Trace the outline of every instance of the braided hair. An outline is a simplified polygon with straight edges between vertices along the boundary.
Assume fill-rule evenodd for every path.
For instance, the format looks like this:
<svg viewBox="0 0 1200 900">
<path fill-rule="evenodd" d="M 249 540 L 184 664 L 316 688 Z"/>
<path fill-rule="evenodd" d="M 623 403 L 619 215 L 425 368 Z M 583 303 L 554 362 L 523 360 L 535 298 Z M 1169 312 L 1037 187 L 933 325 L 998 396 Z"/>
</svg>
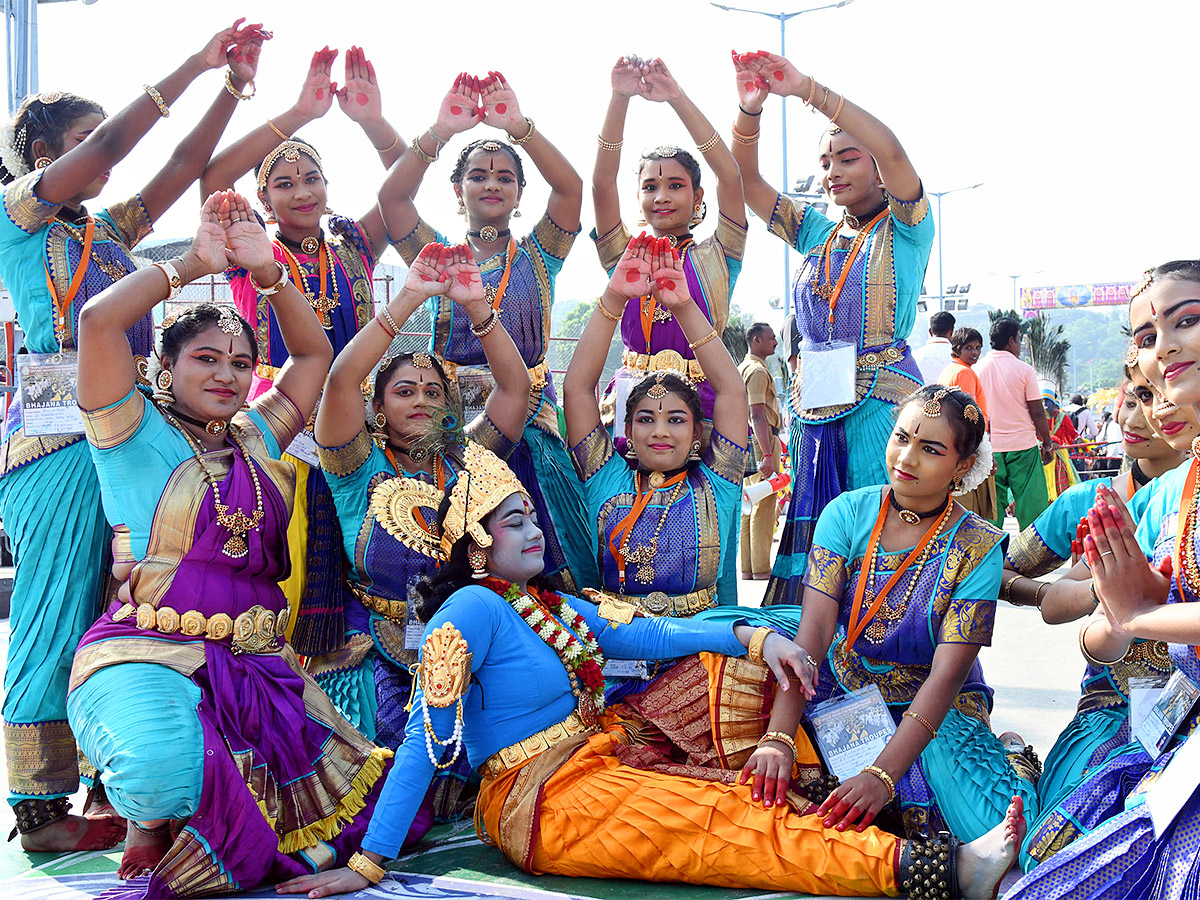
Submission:
<svg viewBox="0 0 1200 900">
<path fill-rule="evenodd" d="M 105 115 L 104 109 L 97 103 L 75 94 L 54 92 L 31 95 L 24 98 L 11 124 L 12 129 L 11 148 L 14 154 L 12 165 L 0 161 L 0 183 L 8 184 L 32 169 L 36 158 L 33 148 L 35 141 L 42 140 L 57 154 L 63 153 L 65 136 L 73 124 L 85 115 L 94 114 Z M 24 164 L 25 171 L 12 171 Z"/>
</svg>

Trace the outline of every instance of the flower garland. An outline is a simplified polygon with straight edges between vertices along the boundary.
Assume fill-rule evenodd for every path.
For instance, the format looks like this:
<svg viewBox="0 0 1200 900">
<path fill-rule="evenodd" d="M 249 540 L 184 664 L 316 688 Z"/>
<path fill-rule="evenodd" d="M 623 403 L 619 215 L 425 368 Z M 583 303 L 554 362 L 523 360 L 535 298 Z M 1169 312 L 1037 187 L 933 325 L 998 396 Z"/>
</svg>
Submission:
<svg viewBox="0 0 1200 900">
<path fill-rule="evenodd" d="M 531 587 L 524 593 L 515 585 L 489 576 L 482 583 L 503 597 L 542 640 L 555 651 L 567 672 L 572 691 L 579 703 L 580 713 L 586 723 L 592 724 L 604 709 L 605 682 L 602 668 L 604 661 L 599 644 L 586 619 L 567 603 L 561 595 L 550 591 L 540 592 Z M 569 622 L 569 628 L 563 626 L 562 621 Z"/>
</svg>

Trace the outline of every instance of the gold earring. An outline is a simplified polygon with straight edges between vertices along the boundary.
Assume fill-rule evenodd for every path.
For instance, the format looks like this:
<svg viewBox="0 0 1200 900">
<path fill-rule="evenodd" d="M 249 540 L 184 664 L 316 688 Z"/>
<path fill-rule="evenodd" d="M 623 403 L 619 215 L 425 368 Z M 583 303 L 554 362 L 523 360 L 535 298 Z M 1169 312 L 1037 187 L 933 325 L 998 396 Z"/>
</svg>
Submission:
<svg viewBox="0 0 1200 900">
<path fill-rule="evenodd" d="M 514 207 L 513 211 L 511 215 L 512 218 L 517 218 L 523 216 L 519 208 L 520 207 Z"/>
<path fill-rule="evenodd" d="M 51 165 L 53 159 L 42 155 L 35 160 L 34 165 L 36 169 L 43 169 Z"/>
<path fill-rule="evenodd" d="M 487 557 L 483 550 L 476 546 L 472 546 L 468 551 L 468 563 L 472 571 L 472 578 L 476 580 L 482 580 L 488 576 L 487 568 Z"/>
<path fill-rule="evenodd" d="M 691 447 L 691 451 L 688 458 L 688 462 L 695 462 L 700 460 L 700 450 L 702 445 L 700 440 L 697 439 L 692 442 Z"/>
<path fill-rule="evenodd" d="M 691 219 L 691 225 L 694 226 L 700 224 L 704 220 L 703 203 L 697 203 L 694 207 L 694 213 Z"/>
<path fill-rule="evenodd" d="M 372 432 L 371 436 L 375 443 L 382 448 L 386 445 L 387 437 L 387 433 L 386 429 L 387 421 L 386 417 L 383 412 L 376 412 L 373 419 L 374 430 Z"/>
<path fill-rule="evenodd" d="M 175 398 L 170 389 L 173 382 L 173 377 L 169 369 L 161 369 L 155 379 L 155 387 L 157 388 L 152 395 L 152 399 L 161 404 L 168 406 L 174 404 Z"/>
<path fill-rule="evenodd" d="M 957 476 L 952 479 L 950 486 L 950 493 L 955 496 L 960 496 L 966 493 L 966 492 L 962 476 Z"/>
<path fill-rule="evenodd" d="M 463 198 L 459 195 L 458 202 L 458 214 L 462 216 L 466 216 L 467 212 Z"/>
<path fill-rule="evenodd" d="M 264 207 L 266 214 L 266 216 L 264 220 L 265 224 L 270 225 L 277 224 L 277 220 L 273 212 L 270 207 Z"/>
</svg>

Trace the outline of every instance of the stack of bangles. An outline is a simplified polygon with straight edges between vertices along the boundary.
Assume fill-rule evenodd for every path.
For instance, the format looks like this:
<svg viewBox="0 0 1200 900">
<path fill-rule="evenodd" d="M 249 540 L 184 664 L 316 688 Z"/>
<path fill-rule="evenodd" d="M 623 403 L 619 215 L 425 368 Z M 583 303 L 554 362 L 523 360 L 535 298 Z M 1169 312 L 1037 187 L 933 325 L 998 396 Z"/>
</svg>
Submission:
<svg viewBox="0 0 1200 900">
<path fill-rule="evenodd" d="M 757 745 L 759 747 L 768 742 L 776 742 L 781 743 L 788 747 L 792 754 L 794 763 L 798 756 L 797 747 L 793 738 L 785 732 L 779 731 L 769 731 L 758 740 Z"/>
<path fill-rule="evenodd" d="M 475 336 L 481 338 L 491 332 L 496 326 L 499 320 L 496 310 L 492 309 L 488 317 L 477 325 L 472 325 L 470 329 Z"/>
<path fill-rule="evenodd" d="M 772 628 L 765 626 L 760 626 L 753 633 L 747 647 L 747 657 L 750 662 L 760 665 L 764 663 L 763 652 L 763 648 L 766 640 L 772 632 Z"/>
<path fill-rule="evenodd" d="M 883 782 L 889 793 L 888 799 L 884 804 L 892 802 L 896 795 L 896 788 L 895 783 L 891 776 L 884 770 L 878 766 L 874 765 L 868 765 L 861 770 L 861 773 L 869 773 Z"/>
<path fill-rule="evenodd" d="M 381 307 L 379 313 L 376 318 L 376 320 L 392 338 L 398 337 L 399 329 L 394 319 L 386 305 Z"/>
<path fill-rule="evenodd" d="M 1006 602 L 1018 606 L 1027 606 L 1032 605 L 1039 609 L 1042 605 L 1042 591 L 1050 587 L 1050 583 L 1020 575 L 1016 575 L 1006 581 L 1002 580 L 1000 598 Z M 1013 599 L 1012 594 L 1012 587 L 1014 583 L 1021 580 L 1036 583 L 1037 586 L 1032 604 Z"/>
</svg>

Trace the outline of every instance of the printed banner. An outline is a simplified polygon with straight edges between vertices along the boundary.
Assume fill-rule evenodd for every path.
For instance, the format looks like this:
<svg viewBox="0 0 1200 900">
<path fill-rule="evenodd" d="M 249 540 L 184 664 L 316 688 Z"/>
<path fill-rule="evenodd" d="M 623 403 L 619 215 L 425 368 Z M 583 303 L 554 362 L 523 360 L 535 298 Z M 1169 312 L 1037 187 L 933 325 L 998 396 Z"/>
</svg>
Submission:
<svg viewBox="0 0 1200 900">
<path fill-rule="evenodd" d="M 1022 288 L 1020 292 L 1020 307 L 1025 317 L 1033 317 L 1039 310 L 1126 305 L 1135 286 L 1134 282 L 1084 284 Z"/>
</svg>

